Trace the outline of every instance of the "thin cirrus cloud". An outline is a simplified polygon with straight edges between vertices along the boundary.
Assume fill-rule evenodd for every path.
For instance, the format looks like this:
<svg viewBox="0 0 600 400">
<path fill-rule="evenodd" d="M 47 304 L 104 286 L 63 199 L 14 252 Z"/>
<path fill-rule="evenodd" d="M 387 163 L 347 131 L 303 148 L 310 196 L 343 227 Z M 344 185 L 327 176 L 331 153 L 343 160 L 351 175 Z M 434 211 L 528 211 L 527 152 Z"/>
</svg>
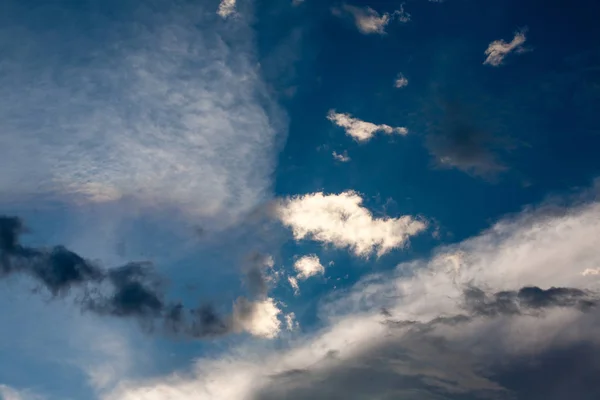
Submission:
<svg viewBox="0 0 600 400">
<path fill-rule="evenodd" d="M 378 34 L 382 35 L 386 34 L 385 29 L 389 23 L 395 19 L 401 22 L 405 23 L 410 21 L 410 15 L 404 9 L 402 4 L 399 9 L 391 13 L 385 12 L 381 14 L 369 7 L 360 7 L 344 4 L 340 9 L 335 7 L 332 11 L 335 16 L 351 15 L 354 20 L 355 25 L 359 31 L 364 34 Z"/>
<path fill-rule="evenodd" d="M 335 160 L 343 163 L 351 161 L 351 158 L 348 156 L 347 151 L 341 152 L 343 153 L 337 153 L 335 150 L 334 152 L 333 150 L 332 155 Z"/>
<path fill-rule="evenodd" d="M 494 66 L 496 67 L 501 65 L 507 55 L 513 52 L 521 53 L 525 51 L 523 45 L 526 40 L 526 29 L 523 29 L 516 32 L 514 37 L 511 42 L 506 42 L 503 40 L 496 40 L 490 43 L 485 51 L 486 58 L 483 64 Z"/>
<path fill-rule="evenodd" d="M 28 390 L 18 390 L 12 387 L 0 383 L 0 398 L 4 400 L 45 400 L 42 396 L 35 394 Z"/>
<path fill-rule="evenodd" d="M 216 29 L 202 27 L 214 25 L 214 10 L 204 10 L 202 5 L 164 2 L 159 12 L 140 5 L 134 21 L 122 15 L 107 22 L 101 17 L 90 16 L 90 21 L 104 21 L 105 41 L 98 41 L 92 35 L 94 25 L 80 32 L 54 29 L 54 25 L 79 26 L 70 20 L 78 17 L 67 10 L 60 14 L 66 21 L 45 19 L 47 25 L 39 27 L 20 24 L 20 17 L 3 27 L 2 44 L 6 56 L 0 86 L 3 101 L 0 111 L 0 167 L 4 172 L 0 178 L 0 191 L 17 198 L 48 193 L 83 202 L 106 202 L 133 198 L 139 206 L 164 206 L 177 209 L 218 226 L 228 226 L 269 195 L 278 143 L 285 130 L 280 128 L 278 107 L 268 96 L 256 66 L 253 45 L 240 31 L 250 30 L 242 19 L 235 22 L 236 40 L 227 40 L 231 27 L 217 22 Z M 20 37 L 18 44 L 9 38 Z"/>
<path fill-rule="evenodd" d="M 381 132 L 388 135 L 396 134 L 400 135 L 404 135 L 408 134 L 408 129 L 404 127 L 394 127 L 384 124 L 376 124 L 358 119 L 347 113 L 339 113 L 332 109 L 327 113 L 327 119 L 336 125 L 344 129 L 347 135 L 350 136 L 359 142 L 364 142 L 368 141 L 374 137 L 376 133 Z"/>
<path fill-rule="evenodd" d="M 573 205 L 552 214 L 547 207 L 531 209 L 499 221 L 486 231 L 458 244 L 437 249 L 431 258 L 400 264 L 394 272 L 369 276 L 356 284 L 353 289 L 323 303 L 321 311 L 326 326 L 320 331 L 279 351 L 252 351 L 245 347 L 219 358 L 199 359 L 190 374 L 170 376 L 144 382 L 125 382 L 101 399 L 106 400 L 206 399 L 223 400 L 232 398 L 260 400 L 322 398 L 415 398 L 431 400 L 457 396 L 468 398 L 530 398 L 534 399 L 593 398 L 600 393 L 600 386 L 594 377 L 600 371 L 596 361 L 600 351 L 600 342 L 596 333 L 600 322 L 598 310 L 600 282 L 596 276 L 583 276 L 581 270 L 600 263 L 596 240 L 600 232 L 600 204 L 596 200 L 580 205 Z M 591 378 L 581 381 L 581 372 Z M 539 385 L 538 377 L 544 377 L 544 385 Z"/>
<path fill-rule="evenodd" d="M 400 248 L 406 245 L 410 237 L 423 232 L 426 228 L 426 223 L 410 216 L 403 216 L 396 218 L 375 218 L 369 210 L 362 205 L 363 200 L 357 192 L 347 191 L 339 194 L 326 194 L 319 192 L 280 200 L 276 208 L 276 215 L 283 224 L 291 229 L 296 240 L 309 239 L 339 248 L 347 248 L 357 256 L 367 257 L 374 252 L 380 256 L 396 248 Z"/>
</svg>

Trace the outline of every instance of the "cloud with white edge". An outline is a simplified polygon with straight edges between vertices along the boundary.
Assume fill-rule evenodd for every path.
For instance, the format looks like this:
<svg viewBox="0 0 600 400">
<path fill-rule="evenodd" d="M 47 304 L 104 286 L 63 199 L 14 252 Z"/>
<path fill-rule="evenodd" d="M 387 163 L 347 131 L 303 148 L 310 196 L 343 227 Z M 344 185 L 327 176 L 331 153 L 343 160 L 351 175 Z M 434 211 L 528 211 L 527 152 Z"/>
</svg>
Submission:
<svg viewBox="0 0 600 400">
<path fill-rule="evenodd" d="M 404 127 L 394 127 L 384 124 L 379 125 L 369 122 L 363 121 L 354 117 L 348 113 L 339 113 L 334 110 L 330 110 L 327 115 L 327 119 L 336 125 L 344 129 L 347 135 L 350 136 L 359 142 L 366 142 L 373 138 L 378 131 L 388 135 L 396 134 L 400 135 L 404 135 L 408 134 L 408 129 Z"/>
<path fill-rule="evenodd" d="M 514 37 L 511 42 L 508 43 L 503 40 L 496 40 L 490 43 L 488 47 L 485 51 L 486 58 L 483 64 L 494 66 L 496 67 L 502 64 L 506 56 L 514 51 L 518 52 L 524 52 L 525 50 L 523 46 L 526 40 L 526 35 L 525 37 L 526 30 L 524 29 L 516 32 Z"/>
</svg>

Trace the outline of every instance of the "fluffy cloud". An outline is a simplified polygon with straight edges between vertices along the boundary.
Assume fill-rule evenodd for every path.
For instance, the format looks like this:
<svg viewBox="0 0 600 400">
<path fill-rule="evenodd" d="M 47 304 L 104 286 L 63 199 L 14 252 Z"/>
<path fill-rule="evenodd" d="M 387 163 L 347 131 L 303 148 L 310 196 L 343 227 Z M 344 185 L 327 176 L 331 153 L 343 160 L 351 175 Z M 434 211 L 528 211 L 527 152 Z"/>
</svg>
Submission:
<svg viewBox="0 0 600 400">
<path fill-rule="evenodd" d="M 345 151 L 341 154 L 334 151 L 332 153 L 333 158 L 337 161 L 342 162 L 348 162 L 352 159 L 348 156 L 347 151 Z"/>
<path fill-rule="evenodd" d="M 319 259 L 315 254 L 311 254 L 300 258 L 294 263 L 294 268 L 297 272 L 297 279 L 305 280 L 312 276 L 320 274 L 323 275 L 325 270 Z"/>
<path fill-rule="evenodd" d="M 233 314 L 236 327 L 241 331 L 246 331 L 253 335 L 270 339 L 275 338 L 280 331 L 281 326 L 281 322 L 278 317 L 281 312 L 272 298 L 251 302 L 241 297 L 234 305 L 234 310 Z"/>
<path fill-rule="evenodd" d="M 394 82 L 394 87 L 397 88 L 402 88 L 408 85 L 408 79 L 401 73 L 399 73 L 395 81 Z"/>
<path fill-rule="evenodd" d="M 328 326 L 311 337 L 292 342 L 289 348 L 277 351 L 235 351 L 236 356 L 199 360 L 190 378 L 175 375 L 155 381 L 124 383 L 105 400 L 204 399 L 220 400 L 233 398 L 246 400 L 346 398 L 350 399 L 395 398 L 439 399 L 446 398 L 530 398 L 534 399 L 593 398 L 600 393 L 600 386 L 594 378 L 600 370 L 596 361 L 600 348 L 597 332 L 600 327 L 600 315 L 597 309 L 600 282 L 597 277 L 583 276 L 580 272 L 600 263 L 596 239 L 600 234 L 600 203 L 594 202 L 565 209 L 544 207 L 502 220 L 480 235 L 452 246 L 441 248 L 429 259 L 401 264 L 394 273 L 372 276 L 358 283 L 353 290 L 328 302 L 323 310 Z"/>
<path fill-rule="evenodd" d="M 370 211 L 362 205 L 363 200 L 358 193 L 348 191 L 338 194 L 324 194 L 320 192 L 286 199 L 279 202 L 276 212 L 278 217 L 284 225 L 292 229 L 295 240 L 310 239 L 340 248 L 348 248 L 357 256 L 368 256 L 375 251 L 379 257 L 395 248 L 399 248 L 405 245 L 410 237 L 423 231 L 426 227 L 425 223 L 409 216 L 404 216 L 397 218 L 374 218 Z"/>
<path fill-rule="evenodd" d="M 23 20 L 35 21 L 51 9 L 17 9 L 11 23 L 4 26 L 0 43 L 10 61 L 4 64 L 0 84 L 2 103 L 0 111 L 0 169 L 5 171 L 0 178 L 0 193 L 18 198 L 49 193 L 76 201 L 99 202 L 133 199 L 137 207 L 158 206 L 181 210 L 203 221 L 203 226 L 212 229 L 230 225 L 268 196 L 277 148 L 277 107 L 268 97 L 256 65 L 250 28 L 237 20 L 234 28 L 225 25 L 213 28 L 214 10 L 203 10 L 201 3 L 157 2 L 157 9 L 147 8 L 141 3 L 137 12 L 116 14 L 110 21 L 103 15 L 88 15 L 92 24 L 77 32 L 79 14 L 67 8 L 60 9 L 61 21 L 51 19 L 42 27 L 24 25 Z M 100 42 L 92 33 L 100 30 L 110 33 Z M 235 29 L 237 40 L 229 40 L 230 29 Z M 223 1 L 224 12 L 233 1 Z M 10 39 L 19 36 L 19 45 Z M 58 24 L 74 29 L 58 29 Z M 18 13 L 29 13 L 26 19 Z"/>
<path fill-rule="evenodd" d="M 526 42 L 525 30 L 521 30 L 516 32 L 512 41 L 508 43 L 503 40 L 496 40 L 490 43 L 485 52 L 487 57 L 483 64 L 494 66 L 498 66 L 501 65 L 505 57 L 510 53 L 514 51 L 519 52 L 525 51 L 522 45 Z"/>
<path fill-rule="evenodd" d="M 326 118 L 336 125 L 345 129 L 347 135 L 352 137 L 359 142 L 364 142 L 369 141 L 378 131 L 390 135 L 394 134 L 405 135 L 409 132 L 406 127 L 394 127 L 384 124 L 379 125 L 369 122 L 363 121 L 357 118 L 354 118 L 350 113 L 338 113 L 334 110 L 330 110 Z"/>
<path fill-rule="evenodd" d="M 364 8 L 348 5 L 343 5 L 341 10 L 336 8 L 333 11 L 335 15 L 350 14 L 353 18 L 356 26 L 361 33 L 366 34 L 385 34 L 385 28 L 392 20 L 397 19 L 402 22 L 406 22 L 410 21 L 410 15 L 404 11 L 403 6 L 398 10 L 390 14 L 386 12 L 381 14 L 369 7 L 364 7 Z"/>
<path fill-rule="evenodd" d="M 217 12 L 217 14 L 223 18 L 226 18 L 235 13 L 236 1 L 237 0 L 221 0 Z"/>
</svg>

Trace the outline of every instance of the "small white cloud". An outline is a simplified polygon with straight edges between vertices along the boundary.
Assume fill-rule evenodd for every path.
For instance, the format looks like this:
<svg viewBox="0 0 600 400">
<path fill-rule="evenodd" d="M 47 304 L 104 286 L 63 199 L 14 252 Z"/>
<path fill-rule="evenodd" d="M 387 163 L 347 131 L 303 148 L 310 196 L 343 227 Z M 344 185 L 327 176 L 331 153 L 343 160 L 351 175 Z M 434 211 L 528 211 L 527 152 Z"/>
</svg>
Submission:
<svg viewBox="0 0 600 400">
<path fill-rule="evenodd" d="M 408 79 L 401 73 L 399 73 L 394 83 L 394 87 L 397 88 L 402 88 L 408 85 Z"/>
<path fill-rule="evenodd" d="M 226 18 L 235 13 L 236 1 L 237 0 L 221 0 L 217 12 L 217 14 L 223 18 Z"/>
<path fill-rule="evenodd" d="M 596 269 L 588 268 L 582 272 L 583 277 L 584 276 L 589 276 L 600 275 L 600 268 L 594 268 Z"/>
<path fill-rule="evenodd" d="M 356 193 L 352 191 L 347 191 L 342 193 L 327 195 L 320 192 L 290 198 L 280 201 L 277 208 L 278 217 L 282 223 L 292 229 L 295 240 L 308 238 L 340 248 L 349 248 L 357 256 L 367 256 L 376 251 L 379 256 L 384 254 L 392 249 L 404 246 L 410 237 L 421 232 L 426 228 L 426 224 L 409 216 L 404 216 L 397 218 L 374 218 L 368 209 L 362 206 L 363 199 Z"/>
<path fill-rule="evenodd" d="M 43 397 L 32 393 L 29 391 L 23 391 L 17 390 L 4 384 L 0 384 L 0 399 L 5 400 L 43 400 Z"/>
<path fill-rule="evenodd" d="M 406 22 L 410 21 L 410 14 L 405 12 L 402 5 L 399 10 L 389 13 L 380 14 L 372 8 L 368 7 L 363 8 L 349 5 L 343 5 L 342 10 L 334 9 L 333 11 L 335 15 L 342 15 L 342 11 L 351 14 L 354 19 L 355 24 L 359 31 L 364 34 L 378 34 L 382 35 L 386 33 L 385 28 L 393 19 L 397 19 L 401 22 Z"/>
<path fill-rule="evenodd" d="M 292 312 L 286 315 L 285 314 L 286 329 L 290 331 L 296 330 L 299 326 L 298 321 L 297 323 L 295 313 Z"/>
<path fill-rule="evenodd" d="M 523 30 L 517 31 L 512 41 L 508 43 L 503 40 L 496 40 L 490 43 L 485 52 L 487 57 L 483 64 L 494 66 L 498 66 L 501 65 L 505 57 L 510 53 L 514 51 L 521 52 L 525 51 L 523 45 L 526 40 L 524 28 Z"/>
<path fill-rule="evenodd" d="M 379 125 L 369 122 L 363 121 L 357 118 L 354 118 L 350 113 L 338 113 L 334 110 L 330 110 L 326 118 L 338 126 L 344 128 L 347 134 L 360 142 L 364 142 L 369 140 L 378 132 L 382 132 L 389 135 L 395 134 L 405 135 L 409 132 L 406 127 L 394 127 L 384 124 Z"/>
<path fill-rule="evenodd" d="M 233 316 L 235 325 L 238 330 L 247 332 L 253 335 L 270 339 L 275 337 L 279 334 L 281 326 L 281 321 L 277 318 L 281 312 L 272 298 L 267 298 L 263 300 L 255 301 L 250 301 L 245 298 L 239 298 L 234 305 Z"/>
<path fill-rule="evenodd" d="M 348 156 L 347 151 L 345 151 L 341 154 L 334 151 L 332 153 L 333 158 L 337 161 L 342 162 L 348 162 L 352 159 Z"/>
<path fill-rule="evenodd" d="M 297 295 L 300 293 L 299 289 L 298 280 L 294 277 L 290 276 L 289 278 L 288 276 L 288 281 L 293 289 L 294 290 L 294 294 Z"/>
<path fill-rule="evenodd" d="M 311 254 L 300 258 L 296 261 L 294 265 L 294 269 L 298 272 L 296 278 L 301 280 L 305 280 L 312 276 L 319 275 L 319 274 L 324 275 L 325 270 L 319 259 L 317 255 Z"/>
</svg>

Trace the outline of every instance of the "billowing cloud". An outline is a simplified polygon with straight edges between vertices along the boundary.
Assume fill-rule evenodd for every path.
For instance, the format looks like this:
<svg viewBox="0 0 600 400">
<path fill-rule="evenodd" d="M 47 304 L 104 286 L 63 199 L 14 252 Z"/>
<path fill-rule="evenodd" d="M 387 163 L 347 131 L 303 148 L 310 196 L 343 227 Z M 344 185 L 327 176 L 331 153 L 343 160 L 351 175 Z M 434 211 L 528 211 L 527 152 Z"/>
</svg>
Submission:
<svg viewBox="0 0 600 400">
<path fill-rule="evenodd" d="M 526 30 L 524 29 L 516 32 L 514 37 L 511 42 L 508 43 L 503 40 L 496 40 L 490 43 L 485 52 L 486 58 L 484 64 L 495 66 L 500 66 L 507 55 L 514 51 L 521 52 L 525 51 L 523 45 L 526 40 L 526 35 L 525 37 Z"/>
<path fill-rule="evenodd" d="M 223 18 L 226 18 L 235 13 L 236 1 L 237 0 L 221 0 L 217 12 L 217 14 Z"/>
<path fill-rule="evenodd" d="M 394 87 L 397 88 L 402 88 L 407 86 L 408 84 L 409 83 L 407 78 L 401 73 L 399 73 L 396 78 L 394 82 Z"/>
<path fill-rule="evenodd" d="M 294 264 L 294 268 L 297 273 L 296 279 L 305 280 L 312 276 L 323 274 L 325 270 L 319 259 L 317 255 L 311 254 L 312 255 L 301 256 Z"/>
<path fill-rule="evenodd" d="M 334 151 L 332 153 L 333 158 L 337 161 L 345 163 L 346 162 L 348 162 L 352 159 L 348 156 L 347 151 L 345 151 L 341 154 Z"/>
<path fill-rule="evenodd" d="M 425 223 L 410 216 L 404 216 L 396 218 L 374 218 L 370 211 L 362 205 L 363 200 L 357 192 L 347 191 L 339 194 L 325 194 L 320 192 L 285 199 L 278 203 L 276 212 L 278 217 L 283 224 L 291 229 L 296 240 L 310 239 L 340 248 L 349 248 L 355 255 L 366 257 L 375 252 L 380 256 L 395 248 L 400 248 L 405 245 L 410 237 L 422 232 L 426 227 Z"/>
<path fill-rule="evenodd" d="M 91 24 L 79 29 L 82 14 L 59 5 L 61 19 L 47 19 L 45 24 L 28 26 L 26 21 L 37 21 L 53 9 L 13 5 L 9 9 L 0 42 L 7 58 L 0 81 L 0 93 L 3 100 L 0 112 L 0 167 L 4 172 L 0 178 L 2 198 L 10 196 L 17 198 L 50 194 L 77 201 L 102 202 L 134 199 L 136 207 L 159 206 L 180 210 L 198 219 L 209 229 L 229 226 L 269 196 L 280 130 L 277 107 L 267 95 L 256 62 L 249 28 L 236 19 L 235 26 L 214 26 L 214 10 L 205 10 L 202 2 L 159 2 L 151 8 L 140 4 L 136 12 L 117 12 L 110 20 L 103 14 L 84 14 Z M 221 8 L 226 12 L 233 1 L 224 0 Z M 236 40 L 229 40 L 230 30 L 235 30 Z M 93 32 L 108 32 L 101 40 Z"/>
<path fill-rule="evenodd" d="M 559 209 L 543 207 L 501 220 L 484 233 L 455 245 L 438 249 L 431 258 L 401 264 L 395 272 L 371 276 L 358 283 L 352 290 L 325 304 L 322 313 L 328 326 L 313 336 L 294 342 L 285 350 L 253 353 L 245 349 L 238 358 L 200 359 L 188 379 L 177 375 L 157 380 L 125 383 L 103 399 L 108 400 L 200 399 L 222 400 L 232 398 L 253 400 L 346 398 L 350 399 L 391 398 L 445 399 L 450 398 L 529 398 L 534 399 L 593 398 L 600 394 L 600 386 L 595 378 L 600 371 L 598 364 L 600 316 L 597 306 L 600 284 L 598 278 L 582 275 L 581 271 L 600 263 L 596 239 L 600 234 L 600 203 L 594 202 Z"/>
<path fill-rule="evenodd" d="M 394 127 L 384 124 L 379 125 L 369 122 L 363 121 L 357 118 L 354 118 L 350 113 L 338 113 L 334 110 L 330 110 L 326 118 L 338 126 L 345 129 L 346 134 L 352 137 L 359 142 L 364 142 L 368 141 L 378 132 L 382 132 L 389 135 L 395 134 L 404 135 L 408 134 L 408 129 L 404 127 Z"/>
<path fill-rule="evenodd" d="M 404 23 L 410 21 L 410 14 L 404 11 L 403 5 L 401 5 L 400 9 L 390 13 L 386 12 L 381 14 L 369 7 L 358 7 L 346 4 L 340 9 L 335 8 L 333 11 L 334 15 L 350 14 L 353 18 L 356 26 L 361 33 L 366 34 L 378 34 L 382 35 L 386 33 L 385 29 L 388 24 L 395 19 L 396 19 Z"/>
</svg>

